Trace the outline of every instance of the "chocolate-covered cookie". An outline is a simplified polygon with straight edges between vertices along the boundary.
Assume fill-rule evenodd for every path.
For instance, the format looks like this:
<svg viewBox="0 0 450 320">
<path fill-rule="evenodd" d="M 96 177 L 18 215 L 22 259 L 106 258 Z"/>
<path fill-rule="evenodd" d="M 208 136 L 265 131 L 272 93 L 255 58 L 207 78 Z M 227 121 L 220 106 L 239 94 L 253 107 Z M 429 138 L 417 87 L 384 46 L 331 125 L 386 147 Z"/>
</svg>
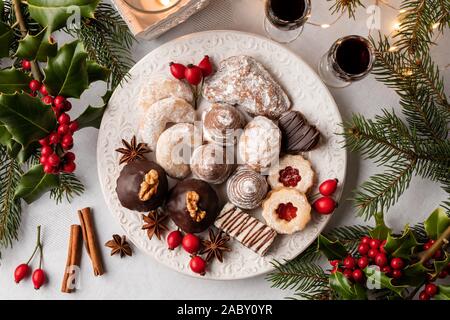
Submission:
<svg viewBox="0 0 450 320">
<path fill-rule="evenodd" d="M 131 210 L 143 212 L 153 210 L 162 205 L 168 192 L 168 182 L 164 169 L 154 162 L 147 160 L 141 160 L 129 163 L 123 168 L 117 180 L 116 190 L 119 200 L 123 206 Z"/>
<path fill-rule="evenodd" d="M 213 224 L 219 212 L 219 200 L 217 195 L 213 188 L 207 183 L 203 181 L 194 179 L 188 179 L 180 182 L 171 190 L 166 205 L 166 211 L 177 226 L 185 232 L 190 233 L 199 233 L 205 230 Z"/>
<path fill-rule="evenodd" d="M 306 120 L 300 112 L 295 111 L 291 111 L 282 115 L 279 120 L 279 125 L 282 135 L 282 150 L 287 153 L 292 154 L 296 154 L 313 149 L 318 143 L 320 139 L 320 133 L 315 126 L 308 124 Z"/>
</svg>

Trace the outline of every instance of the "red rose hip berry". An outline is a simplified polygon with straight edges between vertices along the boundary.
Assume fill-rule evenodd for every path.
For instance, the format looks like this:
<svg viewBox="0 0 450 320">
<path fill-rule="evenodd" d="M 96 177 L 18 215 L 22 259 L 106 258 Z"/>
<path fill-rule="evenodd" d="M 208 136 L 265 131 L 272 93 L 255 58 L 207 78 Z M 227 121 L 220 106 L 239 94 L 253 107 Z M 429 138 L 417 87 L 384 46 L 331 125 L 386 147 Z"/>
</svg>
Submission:
<svg viewBox="0 0 450 320">
<path fill-rule="evenodd" d="M 170 70 L 172 75 L 177 79 L 181 80 L 185 78 L 185 74 L 186 68 L 183 64 L 171 62 L 170 65 Z"/>
<path fill-rule="evenodd" d="M 279 182 L 283 184 L 283 186 L 288 187 L 296 187 L 301 180 L 301 177 L 299 173 L 299 170 L 290 166 L 287 166 L 287 167 L 279 171 Z"/>
<path fill-rule="evenodd" d="M 206 272 L 206 263 L 204 259 L 198 256 L 193 256 L 195 257 L 192 257 L 189 264 L 192 271 L 203 276 Z"/>
<path fill-rule="evenodd" d="M 397 270 L 401 270 L 403 269 L 405 265 L 404 261 L 400 258 L 396 257 L 391 260 L 390 265 L 393 269 Z"/>
<path fill-rule="evenodd" d="M 419 296 L 419 300 L 426 301 L 426 300 L 430 300 L 430 297 L 424 290 L 420 292 Z"/>
<path fill-rule="evenodd" d="M 213 70 L 213 68 L 210 59 L 208 55 L 205 55 L 198 65 L 198 66 L 201 70 L 203 75 L 203 77 L 207 77 L 212 74 Z"/>
<path fill-rule="evenodd" d="M 337 189 L 338 179 L 329 179 L 325 181 L 321 183 L 321 184 L 319 187 L 319 192 L 324 196 L 329 196 L 333 194 L 336 190 Z"/>
<path fill-rule="evenodd" d="M 183 237 L 182 241 L 182 245 L 184 250 L 189 253 L 192 254 L 196 253 L 200 248 L 200 243 L 201 245 L 200 239 L 196 236 L 192 234 L 187 234 Z"/>
<path fill-rule="evenodd" d="M 15 268 L 14 277 L 16 283 L 18 283 L 23 279 L 29 275 L 30 269 L 28 265 L 28 264 L 23 263 L 25 264 L 21 264 Z"/>
<path fill-rule="evenodd" d="M 337 203 L 331 197 L 325 196 L 316 200 L 313 204 L 314 209 L 319 213 L 322 214 L 326 215 L 330 214 L 334 211 L 337 206 Z"/>
<path fill-rule="evenodd" d="M 426 285 L 424 291 L 431 297 L 435 296 L 438 292 L 438 287 L 434 284 L 430 283 Z"/>
<path fill-rule="evenodd" d="M 191 64 L 189 65 L 188 65 L 185 71 L 185 77 L 188 82 L 192 85 L 197 86 L 202 81 L 203 75 L 202 70 L 198 67 Z"/>
<path fill-rule="evenodd" d="M 167 237 L 167 242 L 169 250 L 173 250 L 179 246 L 182 242 L 183 238 L 181 231 L 177 230 L 169 233 L 169 234 Z"/>
<path fill-rule="evenodd" d="M 33 272 L 32 277 L 32 281 L 35 289 L 38 290 L 44 283 L 46 278 L 45 275 L 44 271 L 41 269 L 37 269 Z"/>
</svg>

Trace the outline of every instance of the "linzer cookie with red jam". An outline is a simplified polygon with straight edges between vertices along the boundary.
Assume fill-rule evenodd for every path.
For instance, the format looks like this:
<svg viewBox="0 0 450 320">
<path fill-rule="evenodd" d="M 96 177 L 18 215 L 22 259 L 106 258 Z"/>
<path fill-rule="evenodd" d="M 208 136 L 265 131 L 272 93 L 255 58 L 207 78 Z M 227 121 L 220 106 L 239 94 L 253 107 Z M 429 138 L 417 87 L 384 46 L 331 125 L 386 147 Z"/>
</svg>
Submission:
<svg viewBox="0 0 450 320">
<path fill-rule="evenodd" d="M 315 174 L 310 162 L 299 155 L 287 155 L 282 157 L 278 165 L 272 167 L 269 172 L 268 182 L 272 189 L 289 188 L 295 189 L 303 193 L 307 193 L 314 184 Z"/>
<path fill-rule="evenodd" d="M 246 247 L 262 256 L 266 254 L 277 235 L 276 231 L 266 225 L 258 220 L 252 217 L 231 203 L 227 203 L 220 213 L 214 224 L 218 228 L 222 230 L 234 238 Z"/>
<path fill-rule="evenodd" d="M 311 218 L 311 207 L 306 196 L 302 193 L 294 189 L 282 188 L 282 189 L 271 191 L 262 205 L 263 209 L 263 216 L 268 226 L 269 226 L 281 234 L 291 234 L 304 229 Z"/>
</svg>

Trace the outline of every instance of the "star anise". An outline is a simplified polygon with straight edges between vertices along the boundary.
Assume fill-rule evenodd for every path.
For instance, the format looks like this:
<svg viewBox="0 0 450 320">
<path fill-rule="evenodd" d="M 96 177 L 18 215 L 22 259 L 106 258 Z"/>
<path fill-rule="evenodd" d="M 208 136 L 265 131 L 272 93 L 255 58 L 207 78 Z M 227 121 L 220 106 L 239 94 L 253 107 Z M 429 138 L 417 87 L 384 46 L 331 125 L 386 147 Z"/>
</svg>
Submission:
<svg viewBox="0 0 450 320">
<path fill-rule="evenodd" d="M 129 244 L 126 240 L 126 237 L 115 234 L 114 233 L 113 238 L 113 239 L 106 242 L 105 245 L 106 246 L 112 249 L 111 252 L 111 256 L 116 254 L 119 253 L 122 259 L 125 255 L 132 256 L 132 250 Z"/>
<path fill-rule="evenodd" d="M 208 262 L 215 257 L 221 262 L 223 262 L 223 255 L 225 252 L 229 252 L 232 250 L 225 244 L 230 240 L 229 236 L 225 234 L 220 230 L 215 234 L 213 230 L 210 227 L 209 232 L 209 240 L 202 240 L 203 249 L 199 254 L 206 254 L 206 261 Z"/>
<path fill-rule="evenodd" d="M 168 227 L 164 224 L 164 221 L 169 217 L 166 215 L 161 214 L 156 211 L 157 210 L 151 210 L 148 215 L 142 215 L 144 222 L 144 224 L 142 228 L 143 230 L 147 230 L 147 234 L 150 240 L 151 240 L 154 235 L 160 240 L 161 240 L 161 236 L 163 231 L 169 231 Z"/>
<path fill-rule="evenodd" d="M 132 162 L 139 159 L 139 160 L 143 160 L 144 158 L 144 154 L 151 152 L 151 150 L 147 145 L 146 143 L 138 143 L 136 142 L 136 138 L 134 135 L 130 142 L 128 142 L 123 139 L 122 138 L 122 142 L 124 146 L 124 148 L 120 148 L 116 149 L 116 151 L 122 154 L 119 164 L 128 163 Z"/>
</svg>

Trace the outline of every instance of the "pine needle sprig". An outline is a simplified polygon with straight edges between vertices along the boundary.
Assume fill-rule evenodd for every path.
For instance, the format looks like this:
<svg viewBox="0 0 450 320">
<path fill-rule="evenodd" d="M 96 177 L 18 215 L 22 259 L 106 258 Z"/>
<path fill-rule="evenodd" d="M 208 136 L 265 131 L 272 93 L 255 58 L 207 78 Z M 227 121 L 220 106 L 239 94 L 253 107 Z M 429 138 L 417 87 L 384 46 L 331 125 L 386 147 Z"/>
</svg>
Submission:
<svg viewBox="0 0 450 320">
<path fill-rule="evenodd" d="M 13 240 L 17 239 L 21 218 L 21 204 L 20 200 L 14 199 L 14 195 L 16 187 L 19 183 L 22 173 L 20 165 L 16 160 L 9 157 L 4 146 L 0 146 L 0 224 L 0 248 L 4 248 L 12 245 Z"/>
<path fill-rule="evenodd" d="M 64 199 L 70 203 L 75 196 L 79 196 L 83 193 L 85 189 L 83 184 L 74 174 L 70 173 L 60 173 L 59 176 L 59 186 L 55 188 L 50 191 L 50 198 L 55 200 L 58 205 Z"/>
<path fill-rule="evenodd" d="M 357 8 L 360 7 L 365 7 L 360 0 L 326 0 L 329 1 L 334 1 L 334 4 L 330 7 L 330 11 L 332 11 L 332 14 L 339 13 L 343 13 L 347 12 L 349 17 L 355 19 L 355 13 Z"/>
</svg>

